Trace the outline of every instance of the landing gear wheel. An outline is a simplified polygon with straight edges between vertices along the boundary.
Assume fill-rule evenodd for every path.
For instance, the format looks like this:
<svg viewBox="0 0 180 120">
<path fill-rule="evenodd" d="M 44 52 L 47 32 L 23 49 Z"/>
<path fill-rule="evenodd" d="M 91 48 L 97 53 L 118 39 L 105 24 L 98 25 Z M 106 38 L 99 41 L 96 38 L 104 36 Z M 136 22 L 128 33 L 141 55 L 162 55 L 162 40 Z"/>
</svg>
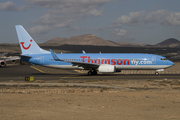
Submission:
<svg viewBox="0 0 180 120">
<path fill-rule="evenodd" d="M 155 75 L 159 75 L 159 72 L 155 72 Z"/>
<path fill-rule="evenodd" d="M 97 75 L 97 71 L 95 70 L 93 70 L 92 75 Z"/>
<path fill-rule="evenodd" d="M 91 70 L 86 74 L 91 75 L 97 75 L 97 71 L 95 70 L 91 71 Z"/>
<path fill-rule="evenodd" d="M 91 75 L 92 75 L 92 72 L 90 71 L 86 74 Z"/>
</svg>

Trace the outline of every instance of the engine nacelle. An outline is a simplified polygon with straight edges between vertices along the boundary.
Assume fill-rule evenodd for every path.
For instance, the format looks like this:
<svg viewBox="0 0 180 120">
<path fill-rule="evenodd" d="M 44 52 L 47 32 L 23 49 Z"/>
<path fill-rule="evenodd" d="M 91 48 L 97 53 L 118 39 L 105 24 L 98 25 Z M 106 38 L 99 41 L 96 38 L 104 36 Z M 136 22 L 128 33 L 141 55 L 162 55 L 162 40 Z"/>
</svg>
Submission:
<svg viewBox="0 0 180 120">
<path fill-rule="evenodd" d="M 0 60 L 0 67 L 2 67 L 6 66 L 6 61 L 2 60 L 1 62 Z"/>
<path fill-rule="evenodd" d="M 10 61 L 14 64 L 16 63 L 16 60 L 14 60 Z"/>
<path fill-rule="evenodd" d="M 112 73 L 116 72 L 116 70 L 115 66 L 106 64 L 103 64 L 99 66 L 98 71 L 101 73 Z"/>
</svg>

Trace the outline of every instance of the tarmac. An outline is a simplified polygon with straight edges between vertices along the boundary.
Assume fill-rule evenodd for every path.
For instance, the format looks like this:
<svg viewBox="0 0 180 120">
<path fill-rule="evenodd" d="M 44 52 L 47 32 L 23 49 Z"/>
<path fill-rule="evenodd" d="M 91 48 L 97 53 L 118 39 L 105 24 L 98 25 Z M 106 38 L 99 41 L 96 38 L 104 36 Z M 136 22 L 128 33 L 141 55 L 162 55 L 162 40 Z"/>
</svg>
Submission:
<svg viewBox="0 0 180 120">
<path fill-rule="evenodd" d="M 7 82 L 11 81 L 16 82 L 23 82 L 25 81 L 25 77 L 33 76 L 35 81 L 40 80 L 41 80 L 45 82 L 49 82 L 63 80 L 85 80 L 83 81 L 90 80 L 144 80 L 165 79 L 178 79 L 180 78 L 180 74 L 161 74 L 158 76 L 157 76 L 150 72 L 151 74 L 148 73 L 144 74 L 132 74 L 128 73 L 114 74 L 101 74 L 89 76 L 87 75 L 86 71 L 81 71 L 67 70 L 55 69 L 38 66 L 26 65 L 12 65 L 8 66 L 0 68 L 0 82 Z"/>
</svg>

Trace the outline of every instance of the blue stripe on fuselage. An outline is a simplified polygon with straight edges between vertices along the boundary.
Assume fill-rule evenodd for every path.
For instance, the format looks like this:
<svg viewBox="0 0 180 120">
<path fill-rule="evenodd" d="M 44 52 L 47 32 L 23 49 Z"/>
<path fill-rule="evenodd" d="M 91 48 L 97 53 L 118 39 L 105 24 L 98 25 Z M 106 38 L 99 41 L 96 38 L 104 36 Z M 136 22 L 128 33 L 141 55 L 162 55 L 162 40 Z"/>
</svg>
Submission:
<svg viewBox="0 0 180 120">
<path fill-rule="evenodd" d="M 102 64 L 121 65 L 167 65 L 169 61 L 170 60 L 162 60 L 160 59 L 165 57 L 163 57 L 158 55 L 150 54 L 146 54 L 128 53 L 130 54 L 122 53 L 101 53 L 103 54 L 96 53 L 88 54 L 84 54 L 78 53 L 80 54 L 75 53 L 73 54 L 67 53 L 65 54 L 55 54 L 57 55 L 59 59 L 71 61 L 84 62 L 95 63 Z M 35 64 L 42 65 L 72 65 L 71 63 L 59 61 L 55 61 L 52 56 L 51 54 L 34 54 L 30 56 L 33 58 L 26 58 L 22 57 L 22 60 Z"/>
</svg>

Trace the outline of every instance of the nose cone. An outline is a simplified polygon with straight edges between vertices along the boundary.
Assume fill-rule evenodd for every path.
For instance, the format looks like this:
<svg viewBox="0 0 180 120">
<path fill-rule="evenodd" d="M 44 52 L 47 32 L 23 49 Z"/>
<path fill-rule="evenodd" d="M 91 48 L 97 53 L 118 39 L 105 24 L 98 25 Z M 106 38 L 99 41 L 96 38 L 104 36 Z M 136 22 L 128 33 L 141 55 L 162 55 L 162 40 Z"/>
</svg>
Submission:
<svg viewBox="0 0 180 120">
<path fill-rule="evenodd" d="M 169 65 L 173 66 L 175 64 L 173 62 L 169 60 L 168 62 L 168 66 Z"/>
</svg>

